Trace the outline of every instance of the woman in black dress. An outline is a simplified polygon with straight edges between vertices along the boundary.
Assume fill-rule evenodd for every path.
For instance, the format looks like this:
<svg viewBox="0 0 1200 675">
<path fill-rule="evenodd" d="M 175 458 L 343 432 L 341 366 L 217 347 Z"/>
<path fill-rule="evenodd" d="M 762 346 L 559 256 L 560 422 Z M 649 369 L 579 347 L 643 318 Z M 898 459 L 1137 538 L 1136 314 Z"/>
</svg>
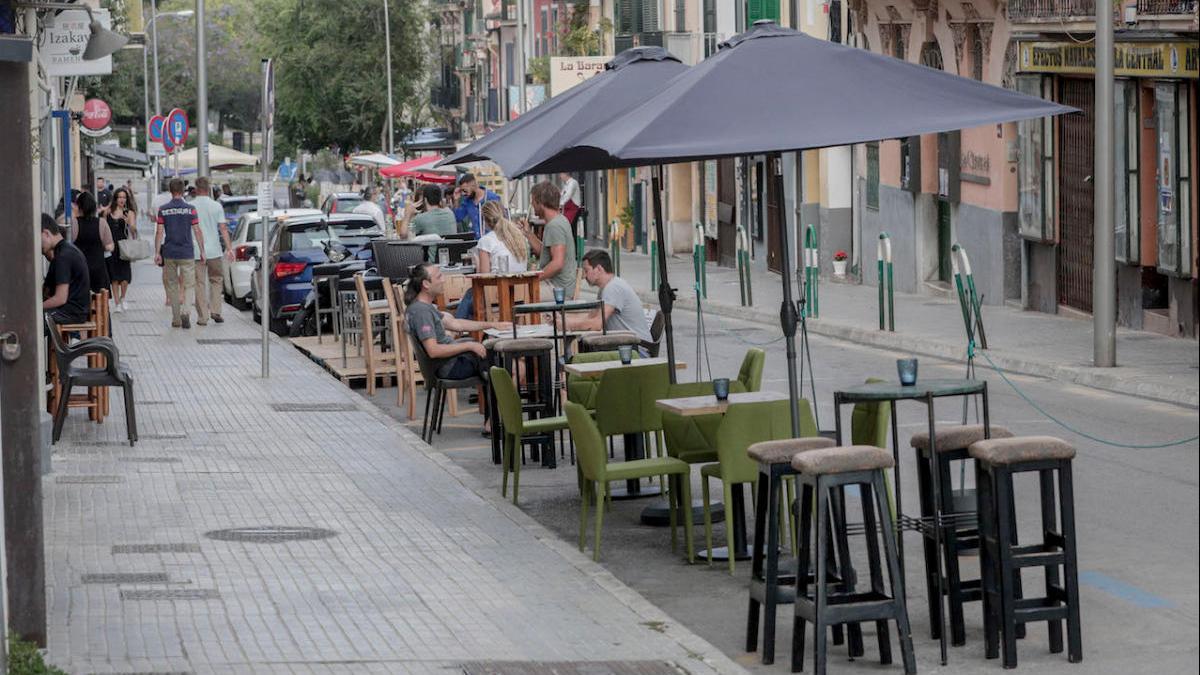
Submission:
<svg viewBox="0 0 1200 675">
<path fill-rule="evenodd" d="M 104 254 L 113 250 L 112 234 L 106 221 L 97 217 L 97 202 L 90 192 L 83 191 L 77 196 L 73 205 L 76 218 L 74 243 L 81 251 L 87 261 L 89 271 L 91 291 L 95 293 L 109 289 L 110 283 Z"/>
<path fill-rule="evenodd" d="M 108 271 L 111 284 L 114 310 L 121 313 L 125 310 L 125 298 L 132 275 L 130 262 L 121 258 L 119 241 L 137 238 L 136 221 L 137 216 L 136 207 L 128 190 L 122 186 L 114 192 L 110 206 L 100 211 L 110 229 L 114 246 L 112 254 L 108 259 Z"/>
</svg>

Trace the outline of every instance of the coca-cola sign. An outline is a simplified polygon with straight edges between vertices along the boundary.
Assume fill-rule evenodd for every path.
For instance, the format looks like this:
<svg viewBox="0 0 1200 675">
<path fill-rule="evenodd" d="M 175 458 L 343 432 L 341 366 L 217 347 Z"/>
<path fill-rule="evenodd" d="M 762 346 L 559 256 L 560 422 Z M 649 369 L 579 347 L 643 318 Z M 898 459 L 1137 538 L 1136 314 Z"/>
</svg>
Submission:
<svg viewBox="0 0 1200 675">
<path fill-rule="evenodd" d="M 85 103 L 83 111 L 82 124 L 85 128 L 95 131 L 108 127 L 112 119 L 112 112 L 110 106 L 104 101 L 100 99 L 88 99 Z"/>
</svg>

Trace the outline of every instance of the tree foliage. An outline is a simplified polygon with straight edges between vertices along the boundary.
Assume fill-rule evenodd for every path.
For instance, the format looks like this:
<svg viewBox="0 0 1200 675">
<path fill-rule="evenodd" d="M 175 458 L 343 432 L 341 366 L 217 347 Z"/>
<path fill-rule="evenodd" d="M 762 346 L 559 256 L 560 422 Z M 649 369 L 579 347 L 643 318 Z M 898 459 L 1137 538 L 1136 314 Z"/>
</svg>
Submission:
<svg viewBox="0 0 1200 675">
<path fill-rule="evenodd" d="M 344 150 L 382 148 L 386 134 L 386 81 L 383 0 L 258 0 L 258 25 L 263 55 L 274 58 L 276 83 L 276 128 L 282 142 L 311 150 L 332 145 Z M 425 0 L 393 0 L 389 3 L 395 135 L 398 141 L 413 125 L 414 118 L 426 96 L 425 85 L 426 37 L 423 29 L 429 14 Z"/>
</svg>

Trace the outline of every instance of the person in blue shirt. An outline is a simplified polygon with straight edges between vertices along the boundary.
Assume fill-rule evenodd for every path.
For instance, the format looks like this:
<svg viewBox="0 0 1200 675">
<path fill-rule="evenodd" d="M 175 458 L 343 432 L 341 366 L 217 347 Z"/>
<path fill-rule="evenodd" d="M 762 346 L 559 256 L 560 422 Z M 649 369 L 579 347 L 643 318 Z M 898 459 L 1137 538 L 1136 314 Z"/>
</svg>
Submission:
<svg viewBox="0 0 1200 675">
<path fill-rule="evenodd" d="M 475 176 L 470 173 L 464 173 L 458 177 L 454 195 L 456 202 L 454 213 L 456 221 L 460 223 L 468 222 L 477 240 L 482 237 L 481 206 L 484 201 L 501 201 L 500 196 L 495 193 L 480 186 Z"/>
</svg>

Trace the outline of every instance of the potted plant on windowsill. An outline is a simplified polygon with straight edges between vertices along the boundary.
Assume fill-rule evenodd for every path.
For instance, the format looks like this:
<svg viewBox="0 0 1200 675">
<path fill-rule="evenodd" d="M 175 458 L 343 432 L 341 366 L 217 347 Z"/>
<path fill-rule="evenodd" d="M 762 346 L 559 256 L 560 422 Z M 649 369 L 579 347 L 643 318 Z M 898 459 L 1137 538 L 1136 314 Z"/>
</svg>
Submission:
<svg viewBox="0 0 1200 675">
<path fill-rule="evenodd" d="M 837 250 L 833 256 L 833 261 L 834 275 L 840 277 L 845 276 L 847 267 L 848 255 L 844 250 Z"/>
</svg>

